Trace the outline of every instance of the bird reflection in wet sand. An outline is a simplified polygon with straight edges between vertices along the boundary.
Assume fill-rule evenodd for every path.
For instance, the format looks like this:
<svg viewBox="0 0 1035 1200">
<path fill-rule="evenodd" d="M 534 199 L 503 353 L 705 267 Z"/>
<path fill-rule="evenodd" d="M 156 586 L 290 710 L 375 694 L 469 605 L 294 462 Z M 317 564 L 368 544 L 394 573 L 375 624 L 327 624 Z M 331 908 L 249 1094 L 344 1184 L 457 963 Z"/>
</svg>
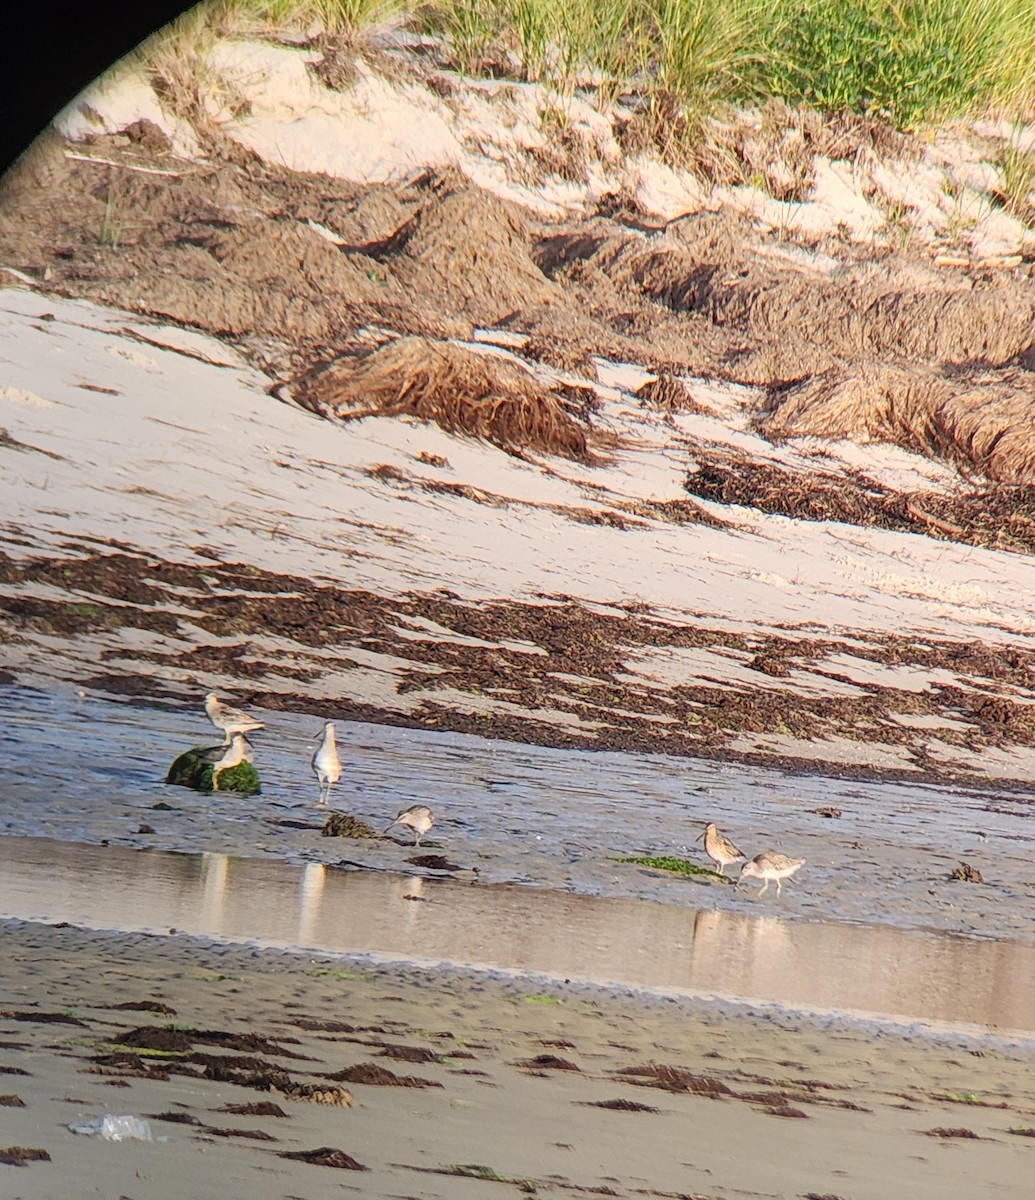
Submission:
<svg viewBox="0 0 1035 1200">
<path fill-rule="evenodd" d="M 724 866 L 738 862 L 746 857 L 733 842 L 722 834 L 714 823 L 709 823 L 703 833 L 695 840 L 703 842 L 707 856 L 719 865 L 719 874 L 724 874 Z"/>
<path fill-rule="evenodd" d="M 409 827 L 414 831 L 415 839 L 415 846 L 420 847 L 422 836 L 432 827 L 434 820 L 433 815 L 430 809 L 423 805 L 417 804 L 404 810 L 383 830 L 383 836 L 396 825 L 404 825 Z"/>
<path fill-rule="evenodd" d="M 250 716 L 242 710 L 220 700 L 215 692 L 209 692 L 205 699 L 205 712 L 214 726 L 224 732 L 226 745 L 230 745 L 233 733 L 246 734 L 255 730 L 265 729 L 265 724 Z"/>
<path fill-rule="evenodd" d="M 807 860 L 793 858 L 767 850 L 742 866 L 738 884 L 748 878 L 763 879 L 764 883 L 758 894 L 759 898 L 767 891 L 770 881 L 776 881 L 778 897 L 782 894 L 782 881 L 790 877 L 804 865 Z"/>
<path fill-rule="evenodd" d="M 328 803 L 331 787 L 340 780 L 342 772 L 341 760 L 336 747 L 336 738 L 334 722 L 328 721 L 324 724 L 320 743 L 311 761 L 312 768 L 318 779 L 320 787 L 319 805 Z"/>
</svg>

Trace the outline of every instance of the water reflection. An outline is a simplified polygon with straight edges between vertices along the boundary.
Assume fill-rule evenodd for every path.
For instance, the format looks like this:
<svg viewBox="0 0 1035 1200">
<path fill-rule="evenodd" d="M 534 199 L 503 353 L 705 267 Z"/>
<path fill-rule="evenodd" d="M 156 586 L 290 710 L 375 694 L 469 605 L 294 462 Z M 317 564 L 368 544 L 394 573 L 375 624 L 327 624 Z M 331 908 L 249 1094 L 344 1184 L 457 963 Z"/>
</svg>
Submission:
<svg viewBox="0 0 1035 1200">
<path fill-rule="evenodd" d="M 31 838 L 0 838 L 0 915 L 113 929 L 180 932 L 220 939 L 327 952 L 371 954 L 384 959 L 440 962 L 645 988 L 653 991 L 738 997 L 812 1010 L 831 1010 L 1035 1033 L 1035 947 L 846 924 L 787 922 L 771 915 L 749 917 L 721 910 L 697 911 L 654 903 L 385 873 L 347 872 L 312 863 L 301 869 L 267 860 L 92 847 Z"/>
</svg>

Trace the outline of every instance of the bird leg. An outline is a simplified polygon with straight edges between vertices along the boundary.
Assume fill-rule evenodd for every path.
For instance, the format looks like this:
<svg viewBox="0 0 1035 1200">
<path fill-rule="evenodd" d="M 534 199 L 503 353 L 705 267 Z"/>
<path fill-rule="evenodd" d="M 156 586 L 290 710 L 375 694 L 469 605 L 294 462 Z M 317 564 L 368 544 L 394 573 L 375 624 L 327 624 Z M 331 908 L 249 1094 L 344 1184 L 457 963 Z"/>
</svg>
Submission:
<svg viewBox="0 0 1035 1200">
<path fill-rule="evenodd" d="M 781 883 L 783 882 L 779 879 L 776 880 L 777 890 L 777 895 L 779 898 L 782 894 L 782 888 Z"/>
<path fill-rule="evenodd" d="M 767 877 L 764 881 L 763 886 L 759 891 L 758 896 L 761 897 L 766 891 L 769 885 L 770 880 Z"/>
</svg>

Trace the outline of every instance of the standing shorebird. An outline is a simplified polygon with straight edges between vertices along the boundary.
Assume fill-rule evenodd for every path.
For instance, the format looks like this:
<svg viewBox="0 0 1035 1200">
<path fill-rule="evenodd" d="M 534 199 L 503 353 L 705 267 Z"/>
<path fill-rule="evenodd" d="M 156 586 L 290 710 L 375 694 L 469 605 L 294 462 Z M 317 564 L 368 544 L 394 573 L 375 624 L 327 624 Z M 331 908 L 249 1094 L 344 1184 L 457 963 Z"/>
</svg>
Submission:
<svg viewBox="0 0 1035 1200">
<path fill-rule="evenodd" d="M 742 867 L 738 884 L 746 878 L 753 878 L 765 880 L 758 894 L 760 898 L 767 889 L 770 881 L 776 880 L 778 897 L 782 894 L 782 880 L 790 877 L 804 865 L 807 860 L 793 858 L 771 851 L 766 851 L 761 853 Z"/>
<path fill-rule="evenodd" d="M 418 804 L 403 810 L 383 832 L 383 837 L 394 825 L 405 825 L 413 829 L 415 836 L 415 846 L 420 846 L 422 836 L 430 829 L 434 821 L 433 815 L 428 807 Z"/>
<path fill-rule="evenodd" d="M 252 731 L 264 729 L 265 725 L 241 710 L 221 701 L 214 691 L 206 695 L 204 707 L 205 711 L 213 725 L 224 732 L 226 745 L 230 745 L 233 734 L 238 733 L 246 734 Z"/>
<path fill-rule="evenodd" d="M 342 771 L 341 761 L 337 749 L 334 723 L 328 720 L 324 725 L 320 743 L 311 760 L 312 769 L 318 779 L 320 786 L 320 797 L 318 803 L 323 804 L 328 802 L 331 789 L 340 779 Z"/>
<path fill-rule="evenodd" d="M 719 873 L 724 875 L 724 866 L 740 861 L 746 857 L 734 843 L 717 830 L 715 823 L 709 823 L 703 832 L 696 840 L 703 841 L 705 851 L 708 856 L 719 865 Z"/>
<path fill-rule="evenodd" d="M 251 756 L 249 744 L 243 733 L 235 732 L 219 760 L 214 764 L 212 779 L 213 792 L 219 791 L 219 777 L 221 773 L 246 761 L 251 761 Z"/>
</svg>

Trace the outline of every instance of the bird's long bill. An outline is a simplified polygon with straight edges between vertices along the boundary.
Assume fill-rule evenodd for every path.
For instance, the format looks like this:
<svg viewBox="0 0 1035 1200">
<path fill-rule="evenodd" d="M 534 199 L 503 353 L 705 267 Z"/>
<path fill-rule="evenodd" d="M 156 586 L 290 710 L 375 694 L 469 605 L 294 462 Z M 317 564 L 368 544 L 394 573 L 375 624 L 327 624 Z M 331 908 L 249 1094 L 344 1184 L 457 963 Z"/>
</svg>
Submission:
<svg viewBox="0 0 1035 1200">
<path fill-rule="evenodd" d="M 698 842 L 702 842 L 706 835 L 703 830 L 702 833 L 698 835 L 694 840 Z"/>
<path fill-rule="evenodd" d="M 383 831 L 382 836 L 383 836 L 393 827 L 401 823 L 397 820 L 393 820 Z"/>
</svg>

